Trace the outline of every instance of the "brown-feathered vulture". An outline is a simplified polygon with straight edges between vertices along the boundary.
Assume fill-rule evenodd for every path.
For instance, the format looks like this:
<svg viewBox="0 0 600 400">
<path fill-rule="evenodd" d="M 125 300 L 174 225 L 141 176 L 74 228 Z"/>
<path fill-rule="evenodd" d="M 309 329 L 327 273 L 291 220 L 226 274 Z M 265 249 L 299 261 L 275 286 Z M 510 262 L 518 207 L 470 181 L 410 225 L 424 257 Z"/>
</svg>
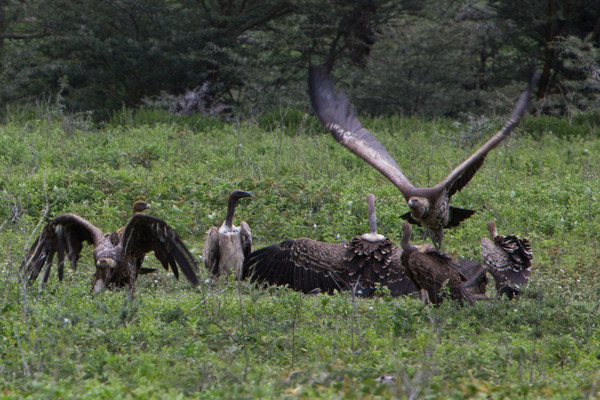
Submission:
<svg viewBox="0 0 600 400">
<path fill-rule="evenodd" d="M 211 276 L 216 277 L 223 275 L 228 276 L 233 269 L 236 280 L 242 280 L 242 266 L 245 259 L 251 252 L 252 242 L 251 230 L 249 226 L 245 221 L 241 221 L 239 227 L 232 224 L 236 205 L 238 200 L 245 197 L 250 197 L 251 193 L 240 190 L 234 190 L 229 194 L 226 218 L 220 228 L 212 226 L 207 233 L 203 253 L 203 260 L 205 265 L 210 272 Z"/>
<path fill-rule="evenodd" d="M 418 288 L 426 291 L 429 299 L 433 304 L 440 304 L 443 300 L 442 288 L 447 286 L 451 298 L 464 305 L 465 299 L 470 305 L 474 305 L 474 298 L 466 288 L 473 285 L 479 285 L 481 281 L 481 275 L 485 270 L 474 270 L 468 276 L 464 268 L 472 268 L 466 264 L 461 265 L 450 256 L 440 251 L 428 243 L 417 246 L 410 244 L 410 238 L 412 234 L 411 224 L 405 221 L 402 226 L 403 232 L 401 243 L 402 251 L 402 262 L 408 277 L 415 283 Z"/>
<path fill-rule="evenodd" d="M 143 213 L 146 209 L 151 209 L 151 205 L 148 203 L 142 200 L 136 200 L 133 204 L 132 211 L 132 215 L 134 215 L 138 213 Z M 117 233 L 119 238 L 121 238 L 123 233 L 125 229 L 125 226 L 124 226 L 120 228 L 115 232 Z"/>
<path fill-rule="evenodd" d="M 109 239 L 114 246 L 117 246 L 121 240 L 126 227 L 126 225 L 121 227 L 116 231 L 105 234 Z M 146 210 L 151 209 L 151 205 L 143 200 L 137 200 L 133 203 L 132 212 L 132 216 L 137 214 L 142 213 Z M 145 254 L 136 260 L 136 264 L 138 267 L 138 272 L 140 275 L 145 274 L 156 272 L 156 268 L 152 268 L 144 267 L 142 265 L 145 259 Z"/>
<path fill-rule="evenodd" d="M 367 199 L 369 214 L 369 233 L 354 237 L 348 243 L 327 243 L 305 238 L 287 240 L 255 251 L 244 262 L 244 277 L 250 277 L 250 281 L 272 285 L 286 285 L 295 290 L 307 293 L 325 292 L 331 294 L 335 291 L 350 290 L 356 289 L 356 293 L 363 296 L 371 295 L 377 285 L 388 285 L 393 295 L 404 295 L 417 290 L 414 284 L 406 276 L 400 260 L 401 250 L 386 237 L 377 233 L 377 228 L 373 194 L 368 194 Z"/>
<path fill-rule="evenodd" d="M 440 248 L 443 237 L 443 228 L 458 226 L 461 221 L 470 217 L 476 211 L 453 207 L 449 205 L 452 196 L 466 185 L 482 165 L 487 154 L 512 132 L 526 110 L 530 94 L 537 76 L 533 76 L 526 91 L 520 96 L 509 120 L 498 132 L 468 158 L 451 172 L 447 177 L 435 186 L 427 188 L 416 187 L 408 179 L 380 142 L 362 125 L 343 91 L 336 91 L 330 77 L 322 68 L 311 66 L 309 73 L 309 92 L 313 107 L 319 119 L 332 134 L 337 141 L 375 168 L 394 184 L 401 192 L 408 204 L 410 212 L 401 216 L 411 223 L 424 226 L 436 247 Z"/>
<path fill-rule="evenodd" d="M 490 238 L 484 237 L 481 243 L 481 253 L 488 270 L 494 279 L 498 293 L 501 294 L 506 293 L 511 300 L 515 295 L 520 293 L 520 287 L 526 285 L 529 279 L 532 256 L 531 246 L 529 240 L 525 238 L 520 238 L 514 235 L 503 236 L 498 234 L 495 222 L 491 221 L 486 224 L 489 232 Z"/>
<path fill-rule="evenodd" d="M 159 218 L 139 213 L 134 214 L 126 226 L 120 239 L 116 241 L 117 233 L 104 235 L 101 230 L 80 216 L 69 213 L 54 218 L 45 226 L 27 254 L 21 268 L 30 282 L 35 281 L 44 267 L 42 283 L 47 284 L 54 256 L 58 255 L 58 279 L 63 280 L 64 271 L 65 251 L 74 271 L 77 265 L 84 242 L 92 244 L 94 261 L 96 268 L 92 289 L 96 293 L 100 293 L 107 287 L 126 287 L 132 295 L 145 254 L 152 250 L 165 269 L 171 269 L 177 279 L 179 275 L 179 268 L 194 286 L 198 284 L 196 261 L 179 237 L 167 223 Z"/>
</svg>

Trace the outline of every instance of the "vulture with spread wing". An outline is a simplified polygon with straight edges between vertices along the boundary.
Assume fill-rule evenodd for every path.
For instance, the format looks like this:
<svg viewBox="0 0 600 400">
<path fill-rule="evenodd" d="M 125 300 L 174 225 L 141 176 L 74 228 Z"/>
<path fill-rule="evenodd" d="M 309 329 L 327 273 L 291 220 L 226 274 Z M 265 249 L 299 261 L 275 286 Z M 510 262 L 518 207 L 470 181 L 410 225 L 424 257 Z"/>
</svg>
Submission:
<svg viewBox="0 0 600 400">
<path fill-rule="evenodd" d="M 446 286 L 449 290 L 450 297 L 463 305 L 465 300 L 472 306 L 476 297 L 471 294 L 485 293 L 485 284 L 486 280 L 481 276 L 485 274 L 485 269 L 481 269 L 477 263 L 459 263 L 447 254 L 443 253 L 428 243 L 417 246 L 410 244 L 410 238 L 412 234 L 411 224 L 405 221 L 402 226 L 403 232 L 401 243 L 402 251 L 402 262 L 408 277 L 413 280 L 417 287 L 426 291 L 429 299 L 434 304 L 440 304 L 443 300 L 442 288 Z M 472 285 L 474 289 L 468 290 Z M 483 284 L 483 289 L 479 286 Z"/>
<path fill-rule="evenodd" d="M 520 238 L 514 235 L 503 236 L 498 234 L 495 222 L 491 221 L 486 224 L 491 238 L 483 237 L 481 244 L 481 253 L 488 270 L 494 279 L 498 293 L 501 294 L 506 293 L 510 299 L 520 293 L 520 286 L 527 285 L 529 279 L 532 256 L 531 246 L 529 240 L 525 238 Z"/>
<path fill-rule="evenodd" d="M 325 292 L 331 294 L 336 290 L 356 290 L 358 295 L 367 296 L 372 294 L 376 285 L 387 285 L 395 296 L 408 294 L 417 290 L 414 284 L 406 276 L 400 260 L 401 250 L 387 238 L 377 233 L 377 228 L 374 204 L 375 198 L 370 193 L 367 198 L 369 217 L 369 233 L 354 237 L 347 243 L 326 243 L 306 238 L 292 239 L 257 250 L 250 255 L 244 264 L 244 277 L 250 277 L 250 281 L 274 285 L 287 285 L 294 290 L 306 293 Z"/>
<path fill-rule="evenodd" d="M 236 280 L 242 280 L 242 266 L 245 259 L 251 252 L 252 241 L 251 230 L 249 226 L 245 221 L 241 221 L 239 227 L 232 224 L 236 205 L 238 200 L 242 198 L 252 196 L 249 192 L 239 190 L 235 190 L 230 193 L 228 200 L 227 212 L 225 220 L 220 228 L 212 226 L 207 233 L 203 253 L 203 260 L 205 265 L 210 272 L 211 276 L 216 277 L 223 275 L 228 276 L 233 269 Z"/>
<path fill-rule="evenodd" d="M 410 212 L 401 216 L 411 223 L 424 226 L 436 247 L 440 247 L 443 237 L 443 228 L 458 226 L 461 221 L 470 217 L 476 211 L 449 206 L 450 198 L 468 183 L 483 163 L 487 154 L 512 132 L 526 110 L 530 94 L 536 79 L 535 73 L 527 89 L 520 97 L 509 120 L 504 127 L 468 158 L 451 172 L 445 179 L 433 187 L 425 188 L 416 187 L 408 179 L 380 142 L 366 129 L 362 126 L 343 91 L 336 91 L 330 77 L 322 68 L 311 66 L 309 73 L 309 92 L 313 107 L 318 117 L 323 124 L 333 135 L 337 141 L 375 168 L 394 184 L 402 193 L 408 204 Z"/>
<path fill-rule="evenodd" d="M 96 293 L 100 293 L 107 287 L 126 287 L 132 295 L 136 280 L 146 253 L 152 251 L 166 270 L 169 266 L 177 279 L 179 275 L 179 268 L 194 286 L 198 284 L 196 261 L 174 230 L 164 221 L 158 218 L 140 213 L 133 215 L 120 237 L 115 233 L 104 235 L 101 230 L 80 216 L 70 213 L 57 216 L 45 226 L 27 254 L 21 268 L 30 282 L 35 281 L 44 268 L 42 283 L 47 284 L 54 256 L 58 255 L 58 276 L 61 281 L 64 275 L 65 252 L 71 263 L 73 270 L 77 270 L 77 265 L 84 242 L 92 244 L 94 261 L 96 268 L 92 290 Z"/>
</svg>

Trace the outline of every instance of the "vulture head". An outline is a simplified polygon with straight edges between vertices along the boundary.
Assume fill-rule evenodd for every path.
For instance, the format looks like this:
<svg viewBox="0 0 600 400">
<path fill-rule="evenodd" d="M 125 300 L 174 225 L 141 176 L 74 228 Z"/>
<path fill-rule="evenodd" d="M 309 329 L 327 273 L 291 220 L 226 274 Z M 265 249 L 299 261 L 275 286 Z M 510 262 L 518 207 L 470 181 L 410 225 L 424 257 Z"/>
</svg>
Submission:
<svg viewBox="0 0 600 400">
<path fill-rule="evenodd" d="M 138 200 L 134 202 L 133 207 L 133 214 L 145 211 L 147 209 L 151 209 L 151 205 L 148 203 L 142 200 Z"/>
<path fill-rule="evenodd" d="M 94 276 L 93 292 L 97 294 L 103 292 L 106 287 L 106 282 L 110 282 L 112 276 L 117 266 L 117 262 L 113 258 L 105 257 L 99 257 L 96 262 L 96 272 Z"/>
<path fill-rule="evenodd" d="M 416 196 L 412 196 L 414 197 L 409 198 L 408 203 L 411 215 L 418 220 L 422 218 L 424 214 L 426 214 L 430 207 L 430 203 L 428 199 L 424 197 Z"/>
<path fill-rule="evenodd" d="M 249 192 L 244 191 L 240 190 L 234 190 L 230 195 L 230 197 L 236 200 L 246 197 L 251 197 L 251 193 Z"/>
</svg>

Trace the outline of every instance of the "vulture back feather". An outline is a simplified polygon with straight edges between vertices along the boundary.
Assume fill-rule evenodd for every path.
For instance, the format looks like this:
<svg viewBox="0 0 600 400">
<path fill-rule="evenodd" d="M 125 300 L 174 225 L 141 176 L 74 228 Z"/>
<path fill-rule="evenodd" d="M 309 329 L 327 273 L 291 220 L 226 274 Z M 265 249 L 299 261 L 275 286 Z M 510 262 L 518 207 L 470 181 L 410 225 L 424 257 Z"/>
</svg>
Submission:
<svg viewBox="0 0 600 400">
<path fill-rule="evenodd" d="M 503 236 L 498 235 L 495 222 L 491 221 L 487 225 L 490 237 L 483 237 L 481 244 L 481 253 L 488 270 L 494 279 L 499 293 L 503 290 L 503 286 L 509 288 L 503 292 L 518 294 L 521 286 L 527 285 L 529 280 L 532 256 L 531 246 L 529 240 L 525 238 L 520 238 L 514 235 Z"/>
<path fill-rule="evenodd" d="M 440 251 L 430 245 L 415 246 L 410 244 L 410 237 L 412 233 L 411 225 L 407 222 L 403 222 L 403 229 L 402 245 L 403 255 L 402 259 L 408 275 L 414 282 L 418 288 L 426 291 L 430 301 L 434 304 L 439 304 L 443 301 L 444 295 L 441 288 L 448 287 L 450 297 L 463 305 L 465 300 L 471 305 L 475 304 L 473 298 L 463 285 L 469 281 L 469 277 L 465 276 L 458 268 L 459 263 L 453 260 L 451 256 Z"/>
<path fill-rule="evenodd" d="M 263 248 L 252 253 L 244 264 L 244 277 L 250 277 L 251 281 L 274 285 L 286 285 L 295 290 L 309 293 L 317 291 L 331 293 L 336 290 L 352 290 L 356 287 L 358 295 L 371 295 L 376 285 L 388 285 L 394 295 L 401 295 L 416 291 L 416 287 L 406 276 L 400 260 L 400 249 L 389 240 L 376 232 L 376 222 L 374 206 L 374 196 L 370 194 L 367 198 L 369 206 L 369 220 L 370 232 L 353 238 L 348 243 L 325 243 L 306 238 L 288 240 Z"/>
</svg>

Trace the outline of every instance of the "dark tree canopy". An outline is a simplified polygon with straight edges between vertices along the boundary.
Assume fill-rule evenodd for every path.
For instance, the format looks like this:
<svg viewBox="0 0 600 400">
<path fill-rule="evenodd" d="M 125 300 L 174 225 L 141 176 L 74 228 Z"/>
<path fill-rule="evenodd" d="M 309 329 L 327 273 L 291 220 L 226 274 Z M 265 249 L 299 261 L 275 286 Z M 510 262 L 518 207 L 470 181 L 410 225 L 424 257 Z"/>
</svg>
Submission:
<svg viewBox="0 0 600 400">
<path fill-rule="evenodd" d="M 28 102 L 59 93 L 68 110 L 90 110 L 101 116 L 121 107 L 138 107 L 144 99 L 159 98 L 164 94 L 179 95 L 200 86 L 209 97 L 252 115 L 280 106 L 309 109 L 305 83 L 309 63 L 324 65 L 340 81 L 351 87 L 350 95 L 358 106 L 378 115 L 387 112 L 428 115 L 455 115 L 466 111 L 481 112 L 498 109 L 492 98 L 510 98 L 518 93 L 518 85 L 526 80 L 528 60 L 535 59 L 543 74 L 536 94 L 540 97 L 559 94 L 569 110 L 593 109 L 598 103 L 598 85 L 593 79 L 600 38 L 600 0 L 504 0 L 439 2 L 431 0 L 361 0 L 357 2 L 304 0 L 293 2 L 282 0 L 179 1 L 91 0 L 0 0 L 0 80 L 0 102 Z M 563 112 L 565 106 L 547 108 Z"/>
</svg>

